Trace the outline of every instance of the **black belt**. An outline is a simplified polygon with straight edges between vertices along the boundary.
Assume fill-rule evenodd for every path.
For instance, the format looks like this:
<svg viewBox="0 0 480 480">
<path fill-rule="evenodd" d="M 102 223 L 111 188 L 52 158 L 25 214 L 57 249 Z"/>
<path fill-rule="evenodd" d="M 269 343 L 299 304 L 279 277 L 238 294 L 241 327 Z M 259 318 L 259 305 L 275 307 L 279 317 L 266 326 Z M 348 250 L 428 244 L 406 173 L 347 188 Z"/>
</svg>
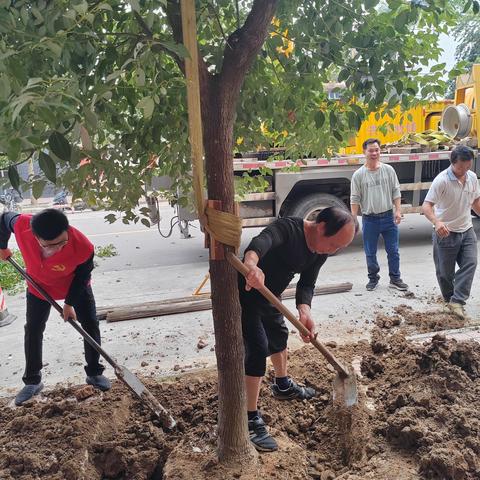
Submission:
<svg viewBox="0 0 480 480">
<path fill-rule="evenodd" d="M 391 209 L 389 210 L 384 212 L 378 213 L 366 214 L 362 214 L 362 216 L 369 217 L 384 217 L 388 216 L 393 215 L 393 210 Z"/>
</svg>

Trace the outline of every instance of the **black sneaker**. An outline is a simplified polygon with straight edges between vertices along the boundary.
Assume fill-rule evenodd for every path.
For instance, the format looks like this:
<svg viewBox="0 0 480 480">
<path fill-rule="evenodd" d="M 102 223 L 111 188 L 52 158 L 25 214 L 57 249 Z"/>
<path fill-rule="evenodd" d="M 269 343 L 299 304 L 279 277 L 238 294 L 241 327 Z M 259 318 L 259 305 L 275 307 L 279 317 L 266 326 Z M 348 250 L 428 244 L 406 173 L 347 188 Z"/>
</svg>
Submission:
<svg viewBox="0 0 480 480">
<path fill-rule="evenodd" d="M 366 288 L 366 290 L 369 291 L 374 291 L 378 286 L 378 281 L 371 280 L 367 283 Z"/>
<path fill-rule="evenodd" d="M 271 386 L 273 397 L 280 400 L 289 400 L 298 399 L 303 400 L 305 399 L 309 400 L 317 394 L 313 388 L 301 386 L 297 385 L 291 378 L 290 380 L 290 387 L 286 390 L 281 390 L 276 384 L 272 384 Z"/>
<path fill-rule="evenodd" d="M 391 279 L 390 282 L 389 286 L 392 288 L 394 288 L 401 291 L 407 291 L 409 286 L 400 279 Z"/>
<path fill-rule="evenodd" d="M 107 379 L 104 375 L 100 374 L 100 375 L 87 376 L 86 379 L 86 383 L 102 391 L 108 391 L 111 387 L 111 383 L 108 378 Z"/>
<path fill-rule="evenodd" d="M 257 416 L 248 422 L 250 440 L 258 451 L 265 452 L 270 452 L 278 450 L 278 445 L 272 436 L 268 433 L 267 429 L 263 420 L 260 416 Z"/>
<path fill-rule="evenodd" d="M 17 394 L 14 402 L 17 407 L 29 400 L 34 396 L 38 395 L 42 390 L 44 386 L 41 382 L 37 384 L 28 384 L 23 387 Z"/>
</svg>

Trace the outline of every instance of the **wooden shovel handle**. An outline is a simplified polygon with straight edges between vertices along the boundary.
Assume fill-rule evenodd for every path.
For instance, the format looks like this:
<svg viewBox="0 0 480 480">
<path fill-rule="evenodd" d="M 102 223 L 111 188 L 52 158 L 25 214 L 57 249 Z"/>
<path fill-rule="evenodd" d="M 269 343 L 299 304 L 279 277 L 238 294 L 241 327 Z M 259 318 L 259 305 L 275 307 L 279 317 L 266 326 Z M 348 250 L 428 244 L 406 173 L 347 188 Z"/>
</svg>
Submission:
<svg viewBox="0 0 480 480">
<path fill-rule="evenodd" d="M 302 335 L 309 336 L 310 332 L 286 306 L 266 287 L 264 286 L 258 290 L 263 296 L 299 330 Z M 339 374 L 345 377 L 349 376 L 349 372 L 323 344 L 315 338 L 311 339 L 311 343 L 316 347 Z M 246 277 L 250 271 L 233 252 L 227 252 L 227 259 L 232 266 L 240 273 Z"/>
</svg>

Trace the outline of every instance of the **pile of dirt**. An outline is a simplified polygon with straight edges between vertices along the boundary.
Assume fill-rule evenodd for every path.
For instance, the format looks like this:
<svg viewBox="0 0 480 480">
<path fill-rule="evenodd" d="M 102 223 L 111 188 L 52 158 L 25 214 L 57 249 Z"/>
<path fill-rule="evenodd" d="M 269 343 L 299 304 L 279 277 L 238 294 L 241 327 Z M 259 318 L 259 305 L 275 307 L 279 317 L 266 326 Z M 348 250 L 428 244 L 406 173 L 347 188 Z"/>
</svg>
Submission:
<svg viewBox="0 0 480 480">
<path fill-rule="evenodd" d="M 256 472 L 227 470 L 215 461 L 217 400 L 215 371 L 196 372 L 164 380 L 144 379 L 145 384 L 178 421 L 178 428 L 172 432 L 164 432 L 155 418 L 117 381 L 107 393 L 87 391 L 80 387 L 56 388 L 21 408 L 11 409 L 4 400 L 0 405 L 0 478 L 4 480 L 161 480 L 207 478 L 211 480 L 234 478 L 245 480 L 262 479 L 374 480 L 415 479 L 471 480 L 480 478 L 480 414 L 476 406 L 480 397 L 480 345 L 474 342 L 460 343 L 438 335 L 424 344 L 409 343 L 401 333 L 377 328 L 370 341 L 333 348 L 339 358 L 357 365 L 364 376 L 359 380 L 360 405 L 344 411 L 332 402 L 332 381 L 335 374 L 315 349 L 309 346 L 292 353 L 289 363 L 290 373 L 296 381 L 316 388 L 317 396 L 311 401 L 280 402 L 273 399 L 267 382 L 262 386 L 260 405 L 265 420 L 280 446 L 280 451 L 270 454 L 261 454 Z M 193 463 L 197 468 L 186 472 L 186 466 Z"/>
<path fill-rule="evenodd" d="M 388 352 L 374 353 L 362 359 L 362 369 L 372 381 L 368 383 L 367 395 L 375 407 L 375 414 L 372 419 L 372 439 L 379 449 L 387 446 L 409 454 L 417 463 L 419 478 L 436 479 L 480 479 L 480 414 L 474 406 L 480 395 L 480 345 L 475 341 L 461 342 L 446 339 L 442 334 L 438 334 L 421 346 L 410 343 L 401 335 L 394 335 L 387 340 Z"/>
<path fill-rule="evenodd" d="M 404 304 L 397 306 L 394 310 L 396 315 L 403 319 L 404 325 L 412 328 L 418 332 L 430 332 L 448 329 L 454 329 L 463 327 L 469 322 L 466 318 L 462 319 L 451 313 L 439 307 L 435 309 L 423 312 L 416 311 L 409 306 Z"/>
</svg>

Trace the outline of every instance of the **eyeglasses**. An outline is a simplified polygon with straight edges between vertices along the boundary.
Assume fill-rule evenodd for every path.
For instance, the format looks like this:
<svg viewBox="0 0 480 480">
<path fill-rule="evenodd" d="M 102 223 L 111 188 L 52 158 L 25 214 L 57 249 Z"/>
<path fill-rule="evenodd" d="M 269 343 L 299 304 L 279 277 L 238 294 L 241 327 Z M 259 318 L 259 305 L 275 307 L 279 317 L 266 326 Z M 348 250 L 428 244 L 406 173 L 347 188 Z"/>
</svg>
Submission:
<svg viewBox="0 0 480 480">
<path fill-rule="evenodd" d="M 40 246 L 45 249 L 49 249 L 56 248 L 64 246 L 68 243 L 68 236 L 67 239 L 59 241 L 59 242 L 47 244 L 45 246 L 38 238 L 37 240 Z"/>
</svg>

